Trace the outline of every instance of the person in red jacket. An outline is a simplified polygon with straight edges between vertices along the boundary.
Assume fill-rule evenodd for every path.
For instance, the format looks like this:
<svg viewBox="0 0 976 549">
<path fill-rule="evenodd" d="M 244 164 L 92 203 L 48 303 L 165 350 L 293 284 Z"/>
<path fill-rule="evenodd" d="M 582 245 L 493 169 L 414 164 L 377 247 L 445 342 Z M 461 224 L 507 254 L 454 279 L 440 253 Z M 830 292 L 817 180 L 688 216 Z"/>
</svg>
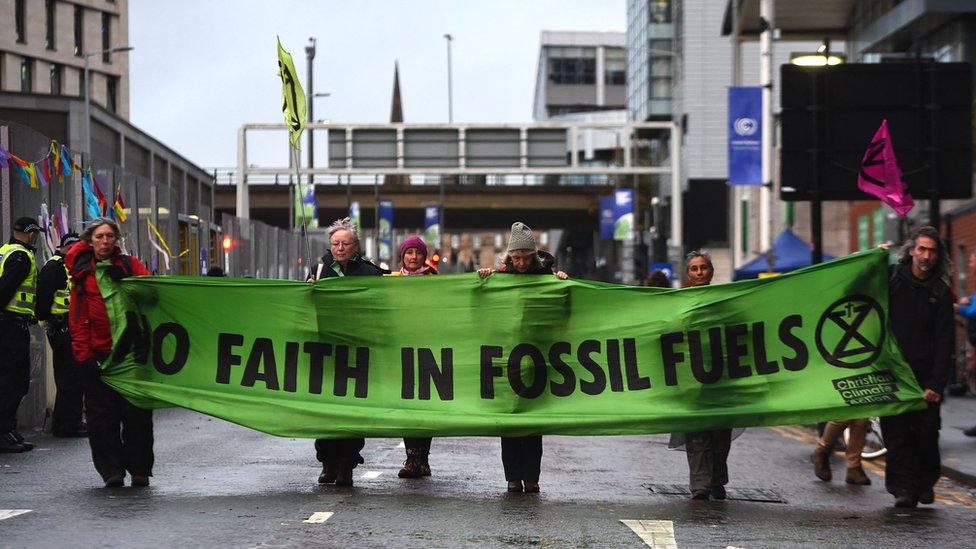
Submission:
<svg viewBox="0 0 976 549">
<path fill-rule="evenodd" d="M 98 286 L 96 276 L 96 264 L 106 262 L 110 264 L 108 274 L 116 280 L 129 276 L 149 275 L 148 269 L 137 259 L 122 253 L 117 244 L 120 233 L 118 225 L 108 218 L 97 218 L 89 223 L 82 235 L 82 239 L 68 251 L 66 262 L 73 284 L 70 300 L 69 323 L 73 352 L 76 362 L 83 371 L 89 438 L 94 466 L 103 479 L 106 487 L 114 488 L 123 486 L 126 472 L 131 475 L 131 485 L 135 487 L 148 487 L 154 461 L 152 411 L 134 406 L 100 380 L 100 364 L 110 355 L 112 348 L 111 329 L 104 301 Z"/>
</svg>

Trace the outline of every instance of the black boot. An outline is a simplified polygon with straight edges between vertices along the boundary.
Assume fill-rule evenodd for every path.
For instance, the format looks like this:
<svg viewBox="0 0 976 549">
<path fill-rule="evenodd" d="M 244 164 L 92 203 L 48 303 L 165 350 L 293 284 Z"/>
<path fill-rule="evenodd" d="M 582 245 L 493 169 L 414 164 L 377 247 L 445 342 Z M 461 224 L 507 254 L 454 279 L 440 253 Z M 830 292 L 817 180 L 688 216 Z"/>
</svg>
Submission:
<svg viewBox="0 0 976 549">
<path fill-rule="evenodd" d="M 353 471 L 356 465 L 355 461 L 351 459 L 336 459 L 335 464 L 336 475 L 335 482 L 335 486 L 340 487 L 353 487 Z"/>
<path fill-rule="evenodd" d="M 14 438 L 17 442 L 24 446 L 28 451 L 31 450 L 35 447 L 34 443 L 25 440 L 23 436 L 16 429 L 12 429 L 10 433 Z"/>
<path fill-rule="evenodd" d="M 398 473 L 398 478 L 420 478 L 431 475 L 428 459 L 428 452 L 421 449 L 414 448 L 406 449 L 406 459 L 403 467 Z"/>
<path fill-rule="evenodd" d="M 336 482 L 337 475 L 335 467 L 331 463 L 327 462 L 323 464 L 321 473 L 318 478 L 318 484 L 330 484 Z"/>
<path fill-rule="evenodd" d="M 28 451 L 28 448 L 16 440 L 16 439 L 12 433 L 5 433 L 0 436 L 0 453 L 20 453 Z"/>
</svg>

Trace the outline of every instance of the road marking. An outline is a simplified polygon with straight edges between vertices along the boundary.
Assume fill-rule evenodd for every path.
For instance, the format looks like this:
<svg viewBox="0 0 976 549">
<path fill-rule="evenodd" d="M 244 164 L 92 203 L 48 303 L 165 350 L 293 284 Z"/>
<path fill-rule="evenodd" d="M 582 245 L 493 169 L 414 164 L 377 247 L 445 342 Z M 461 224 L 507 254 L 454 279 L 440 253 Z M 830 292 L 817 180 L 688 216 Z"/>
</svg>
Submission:
<svg viewBox="0 0 976 549">
<path fill-rule="evenodd" d="M 405 448 L 405 444 L 402 440 L 398 445 L 397 448 Z"/>
<path fill-rule="evenodd" d="M 620 522 L 627 526 L 633 531 L 650 547 L 657 549 L 678 549 L 674 535 L 673 521 L 652 520 L 620 519 Z"/>
<path fill-rule="evenodd" d="M 303 523 L 318 524 L 326 522 L 334 513 L 332 512 L 315 512 L 307 519 L 303 521 Z"/>
<path fill-rule="evenodd" d="M 375 479 L 379 477 L 382 473 L 381 471 L 367 471 L 360 477 L 363 479 Z"/>
<path fill-rule="evenodd" d="M 0 520 L 8 519 L 13 517 L 31 512 L 33 510 L 25 509 L 0 509 Z"/>
</svg>

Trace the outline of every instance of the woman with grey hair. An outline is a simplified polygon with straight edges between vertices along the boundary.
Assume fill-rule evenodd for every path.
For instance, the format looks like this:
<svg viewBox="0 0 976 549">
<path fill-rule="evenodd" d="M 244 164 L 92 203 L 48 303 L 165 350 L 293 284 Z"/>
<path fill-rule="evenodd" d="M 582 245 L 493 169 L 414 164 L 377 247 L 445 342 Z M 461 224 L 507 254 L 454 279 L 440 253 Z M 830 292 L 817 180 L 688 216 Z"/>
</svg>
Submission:
<svg viewBox="0 0 976 549">
<path fill-rule="evenodd" d="M 324 278 L 352 276 L 380 276 L 388 272 L 365 259 L 359 252 L 360 244 L 356 228 L 349 218 L 343 218 L 332 223 L 327 230 L 330 241 L 330 248 L 322 257 L 314 273 L 309 275 L 308 282 Z M 349 438 L 345 439 L 319 439 L 315 440 L 316 457 L 323 465 L 321 473 L 318 479 L 318 484 L 333 484 L 348 487 L 353 485 L 353 469 L 364 460 L 360 453 L 365 445 L 365 438 Z"/>
<path fill-rule="evenodd" d="M 692 499 L 700 500 L 715 499 L 722 500 L 726 499 L 725 486 L 728 482 L 728 473 L 727 460 L 733 437 L 732 429 L 714 429 L 710 430 L 673 434 L 669 444 L 669 448 L 679 448 L 683 444 L 685 448 L 689 467 L 690 487 Z M 715 273 L 710 255 L 705 250 L 693 250 L 686 257 L 687 287 L 709 286 Z"/>
<path fill-rule="evenodd" d="M 110 263 L 107 273 L 115 280 L 130 276 L 149 275 L 148 269 L 136 258 L 122 253 L 117 243 L 120 236 L 119 226 L 112 220 L 104 217 L 91 220 L 82 235 L 82 241 L 77 243 L 68 251 L 65 261 L 72 283 L 69 308 L 69 328 L 75 361 L 83 371 L 89 436 L 93 464 L 108 488 L 122 487 L 127 471 L 131 476 L 131 484 L 135 487 L 148 487 L 154 461 L 152 411 L 134 406 L 100 379 L 100 365 L 112 352 L 111 329 L 104 301 L 95 276 L 97 263 Z"/>
</svg>

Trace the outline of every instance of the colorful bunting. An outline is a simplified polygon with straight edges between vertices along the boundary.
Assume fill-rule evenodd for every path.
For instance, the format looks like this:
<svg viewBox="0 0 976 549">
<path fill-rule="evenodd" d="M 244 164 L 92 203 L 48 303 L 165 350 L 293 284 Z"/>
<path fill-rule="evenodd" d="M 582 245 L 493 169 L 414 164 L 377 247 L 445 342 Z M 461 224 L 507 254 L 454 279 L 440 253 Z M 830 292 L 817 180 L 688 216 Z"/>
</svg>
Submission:
<svg viewBox="0 0 976 549">
<path fill-rule="evenodd" d="M 70 175 L 78 168 L 71 159 L 70 151 L 56 141 L 51 140 L 47 154 L 39 160 L 32 162 L 26 161 L 9 151 L 0 147 L 0 169 L 9 168 L 16 172 L 26 185 L 33 189 L 50 184 L 56 175 L 59 182 L 63 182 L 63 178 Z"/>
<path fill-rule="evenodd" d="M 127 220 L 127 216 L 125 212 L 126 205 L 123 198 L 121 189 L 119 189 L 116 195 L 115 201 L 113 205 L 113 210 L 115 217 L 119 223 L 123 223 Z"/>
<path fill-rule="evenodd" d="M 98 200 L 93 190 L 91 174 L 90 169 L 82 172 L 82 185 L 84 197 L 85 209 L 87 215 L 91 220 L 102 216 L 99 206 Z"/>
<path fill-rule="evenodd" d="M 71 175 L 75 168 L 74 162 L 72 161 L 70 153 L 65 146 L 61 146 L 61 152 L 60 156 L 61 164 L 61 170 L 62 176 L 66 177 Z"/>
<path fill-rule="evenodd" d="M 99 211 L 104 218 L 108 213 L 108 203 L 106 198 L 92 172 L 90 167 L 89 170 L 89 177 L 92 184 L 94 193 L 96 197 Z"/>
</svg>

